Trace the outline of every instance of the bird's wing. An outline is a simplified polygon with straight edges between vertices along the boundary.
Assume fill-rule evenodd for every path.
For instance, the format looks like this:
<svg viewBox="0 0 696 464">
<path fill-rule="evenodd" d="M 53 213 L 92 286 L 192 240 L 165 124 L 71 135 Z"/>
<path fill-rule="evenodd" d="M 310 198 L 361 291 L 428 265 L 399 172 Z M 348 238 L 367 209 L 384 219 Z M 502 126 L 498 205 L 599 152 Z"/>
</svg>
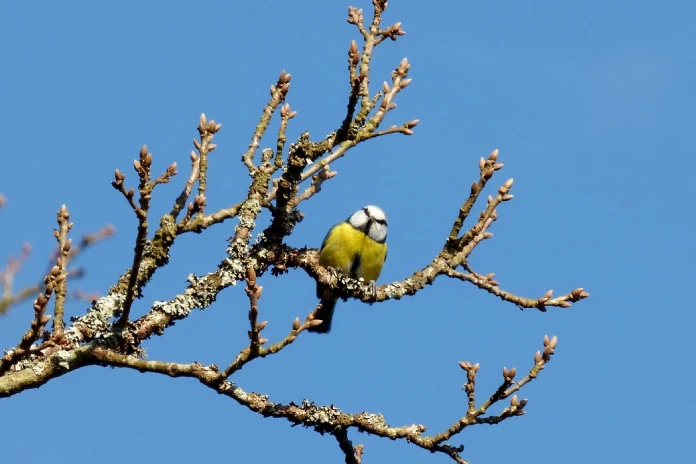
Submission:
<svg viewBox="0 0 696 464">
<path fill-rule="evenodd" d="M 361 255 L 359 252 L 355 254 L 351 263 L 349 272 L 349 276 L 355 279 L 357 279 L 357 273 L 360 267 L 361 261 Z"/>
<path fill-rule="evenodd" d="M 329 237 L 334 229 L 337 225 L 333 225 L 335 226 L 331 227 L 325 236 L 322 242 L 322 244 L 320 248 L 320 251 L 323 250 Z"/>
</svg>

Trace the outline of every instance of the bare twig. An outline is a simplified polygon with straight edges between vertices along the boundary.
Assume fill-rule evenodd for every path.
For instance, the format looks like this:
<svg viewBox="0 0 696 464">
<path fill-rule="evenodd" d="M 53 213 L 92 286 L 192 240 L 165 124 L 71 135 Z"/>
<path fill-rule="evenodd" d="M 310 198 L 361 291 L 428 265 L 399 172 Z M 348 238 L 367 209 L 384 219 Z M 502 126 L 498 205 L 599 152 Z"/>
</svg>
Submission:
<svg viewBox="0 0 696 464">
<path fill-rule="evenodd" d="M 198 213 L 204 210 L 206 203 L 206 197 L 199 195 L 197 195 L 192 202 L 189 203 L 186 214 L 176 226 L 176 234 L 178 235 L 188 230 L 187 228 L 192 218 Z M 210 216 L 199 216 L 197 217 L 205 218 Z"/>
<path fill-rule="evenodd" d="M 357 74 L 358 65 L 361 61 L 361 56 L 355 40 L 352 40 L 348 52 L 348 63 L 350 90 L 347 107 L 347 112 L 343 122 L 340 128 L 337 132 L 336 138 L 340 141 L 354 137 L 355 134 L 350 134 L 351 126 L 353 122 L 355 111 L 359 98 L 363 80 L 368 77 Z M 353 9 L 352 11 L 355 15 L 357 10 Z M 363 23 L 361 17 L 359 22 Z M 351 10 L 349 10 L 349 15 L 351 14 Z M 349 22 L 351 22 L 350 15 Z"/>
<path fill-rule="evenodd" d="M 499 287 L 497 282 L 475 274 L 462 272 L 448 269 L 445 275 L 459 280 L 469 282 L 482 289 L 498 297 L 503 300 L 516 304 L 520 309 L 534 308 L 543 312 L 547 310 L 547 307 L 552 306 L 567 308 L 573 303 L 590 296 L 583 288 L 578 288 L 562 296 L 551 299 L 552 291 L 550 290 L 540 298 L 535 299 L 518 296 L 504 290 Z"/>
<path fill-rule="evenodd" d="M 361 464 L 362 460 L 362 456 L 364 449 L 363 445 L 353 446 L 352 441 L 349 439 L 347 429 L 338 428 L 331 433 L 336 439 L 345 456 L 345 464 Z"/>
<path fill-rule="evenodd" d="M 274 161 L 274 167 L 273 172 L 275 172 L 282 168 L 283 162 L 283 152 L 287 139 L 286 132 L 289 120 L 295 117 L 298 111 L 291 111 L 289 104 L 285 104 L 281 109 L 281 123 L 277 134 L 276 151 Z"/>
<path fill-rule="evenodd" d="M 250 308 L 248 316 L 250 323 L 250 331 L 247 333 L 250 340 L 249 351 L 250 349 L 250 357 L 257 357 L 260 347 L 269 340 L 261 337 L 261 332 L 269 321 L 258 323 L 258 301 L 262 294 L 263 287 L 256 284 L 256 273 L 254 268 L 250 266 L 247 271 L 247 285 L 246 292 L 250 302 Z"/>
<path fill-rule="evenodd" d="M 58 243 L 58 255 L 56 264 L 59 269 L 59 274 L 60 278 L 56 281 L 55 291 L 56 297 L 55 301 L 53 325 L 54 335 L 59 338 L 61 337 L 64 329 L 64 308 L 67 292 L 67 264 L 71 248 L 72 240 L 67 239 L 68 232 L 72 227 L 72 223 L 69 222 L 70 214 L 64 204 L 57 214 L 58 229 L 53 231 Z"/>
<path fill-rule="evenodd" d="M 502 168 L 505 165 L 497 163 L 498 155 L 498 150 L 496 149 L 489 155 L 488 159 L 481 158 L 479 164 L 480 176 L 479 181 L 472 184 L 470 194 L 463 204 L 459 211 L 458 217 L 455 220 L 449 236 L 449 242 L 454 243 L 458 238 L 462 227 L 465 220 L 469 215 L 480 194 L 483 190 L 488 180 L 493 176 L 494 172 Z"/>
<path fill-rule="evenodd" d="M 317 193 L 321 191 L 321 187 L 324 181 L 331 179 L 337 174 L 335 171 L 330 171 L 329 165 L 324 165 L 323 169 L 320 170 L 319 173 L 313 176 L 311 184 L 302 193 L 298 195 L 290 202 L 289 206 L 290 210 L 295 208 L 303 201 L 307 200 Z"/>
<path fill-rule="evenodd" d="M 406 135 L 413 135 L 413 128 L 419 123 L 419 119 L 415 119 L 399 126 L 394 125 L 384 130 L 380 131 L 376 131 L 365 136 L 365 140 L 382 136 L 396 133 L 400 133 Z"/>
<path fill-rule="evenodd" d="M 227 378 L 232 374 L 238 371 L 249 362 L 257 358 L 262 358 L 279 352 L 287 346 L 293 343 L 299 334 L 308 328 L 313 325 L 317 325 L 322 321 L 315 321 L 311 312 L 302 324 L 298 317 L 293 321 L 292 328 L 286 337 L 280 341 L 268 347 L 259 346 L 254 349 L 251 345 L 240 352 L 232 363 L 227 367 L 223 373 L 223 377 Z M 262 344 L 268 343 L 266 339 L 261 339 Z M 267 324 L 263 323 L 263 328 Z M 250 321 L 251 319 L 251 311 L 250 313 Z"/>
<path fill-rule="evenodd" d="M 466 265 L 469 256 L 480 242 L 487 239 L 492 238 L 493 234 L 487 231 L 487 230 L 497 218 L 497 213 L 496 208 L 500 203 L 512 199 L 512 195 L 508 193 L 513 183 L 513 179 L 508 179 L 499 189 L 495 197 L 489 196 L 486 209 L 480 214 L 478 222 L 471 227 L 462 237 L 454 241 L 454 245 L 450 239 L 444 249 L 447 252 L 452 254 L 452 258 L 450 264 L 450 268 L 454 269 L 461 264 Z"/>
<path fill-rule="evenodd" d="M 396 40 L 397 36 L 403 35 L 406 33 L 401 28 L 401 24 L 402 23 L 398 22 L 393 25 L 386 28 L 386 29 L 382 30 L 378 32 L 379 37 L 377 40 L 375 45 L 379 45 L 383 41 L 387 39 L 391 39 L 392 41 Z"/>
<path fill-rule="evenodd" d="M 199 233 L 213 225 L 222 223 L 227 220 L 237 216 L 240 207 L 243 203 L 239 203 L 230 207 L 221 209 L 212 214 L 200 215 L 195 216 L 192 220 L 187 219 L 180 222 L 177 227 L 177 234 L 189 232 Z M 188 205 L 191 212 L 192 217 L 199 208 L 200 203 L 205 204 L 206 197 L 196 196 L 193 202 Z"/>
<path fill-rule="evenodd" d="M 468 400 L 468 407 L 467 414 L 473 414 L 476 408 L 475 391 L 475 386 L 476 374 L 478 371 L 480 366 L 479 363 L 473 364 L 466 362 L 460 362 L 459 364 L 461 368 L 467 372 L 467 382 L 463 388 L 467 394 Z"/>
<path fill-rule="evenodd" d="M 176 163 L 170 164 L 165 173 L 151 182 L 152 155 L 148 152 L 147 147 L 143 146 L 140 151 L 140 159 L 134 162 L 134 168 L 139 177 L 139 206 L 135 204 L 133 188 L 126 192 L 124 184 L 125 175 L 116 170 L 115 181 L 111 185 L 123 194 L 129 202 L 138 219 L 138 229 L 134 251 L 134 256 L 126 290 L 122 313 L 118 323 L 119 328 L 124 328 L 128 322 L 131 306 L 138 290 L 138 275 L 147 243 L 148 223 L 148 216 L 152 191 L 156 185 L 169 182 L 176 173 Z"/>
<path fill-rule="evenodd" d="M 250 174 L 253 176 L 256 170 L 254 163 L 254 155 L 275 111 L 281 103 L 283 103 L 290 87 L 291 75 L 282 70 L 276 84 L 270 87 L 271 98 L 263 110 L 261 118 L 259 123 L 256 127 L 247 151 L 242 156 L 242 161 L 249 170 Z M 282 132 L 278 135 L 284 135 L 285 128 L 281 125 Z M 282 145 L 279 149 L 282 154 Z M 291 118 L 288 113 L 287 118 Z"/>
<path fill-rule="evenodd" d="M 216 148 L 215 144 L 211 143 L 215 134 L 221 129 L 221 124 L 217 124 L 212 120 L 208 122 L 204 113 L 202 113 L 199 120 L 198 130 L 200 138 L 200 142 L 194 139 L 193 143 L 199 154 L 198 196 L 202 197 L 206 197 L 207 185 L 208 155 Z M 201 210 L 202 215 L 205 210 Z"/>
<path fill-rule="evenodd" d="M 182 191 L 176 201 L 170 213 L 175 221 L 189 198 L 195 183 L 198 179 L 200 174 L 200 157 L 195 152 L 191 151 L 190 156 L 192 166 L 191 167 L 191 171 L 188 179 Z M 189 215 L 187 222 L 190 217 Z"/>
</svg>

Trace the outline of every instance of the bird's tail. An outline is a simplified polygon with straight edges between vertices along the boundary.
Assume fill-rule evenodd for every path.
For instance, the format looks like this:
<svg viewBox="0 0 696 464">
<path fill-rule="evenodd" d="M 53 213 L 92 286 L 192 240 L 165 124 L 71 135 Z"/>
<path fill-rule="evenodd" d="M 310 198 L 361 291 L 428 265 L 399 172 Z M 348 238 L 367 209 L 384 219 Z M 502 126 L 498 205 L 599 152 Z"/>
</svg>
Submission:
<svg viewBox="0 0 696 464">
<path fill-rule="evenodd" d="M 311 332 L 324 334 L 329 333 L 331 329 L 332 319 L 337 300 L 338 299 L 328 292 L 325 292 L 320 302 L 321 306 L 314 314 L 314 319 L 323 321 L 319 325 L 308 328 L 307 330 Z"/>
</svg>

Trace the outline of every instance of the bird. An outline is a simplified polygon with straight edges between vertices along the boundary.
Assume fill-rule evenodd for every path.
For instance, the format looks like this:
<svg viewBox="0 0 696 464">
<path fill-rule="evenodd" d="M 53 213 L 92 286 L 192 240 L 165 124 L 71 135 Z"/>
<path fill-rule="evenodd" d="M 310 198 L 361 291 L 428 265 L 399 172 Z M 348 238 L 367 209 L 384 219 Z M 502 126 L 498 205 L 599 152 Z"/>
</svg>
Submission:
<svg viewBox="0 0 696 464">
<path fill-rule="evenodd" d="M 387 257 L 387 216 L 381 208 L 373 205 L 368 205 L 352 214 L 348 219 L 333 226 L 326 235 L 321 246 L 319 256 L 319 264 L 324 267 L 331 267 L 339 269 L 342 273 L 355 279 L 362 279 L 368 282 L 373 292 L 376 292 L 376 281 L 380 274 Z M 316 295 L 320 300 L 321 307 L 314 313 L 314 319 L 323 321 L 318 325 L 307 328 L 311 332 L 325 334 L 330 332 L 333 314 L 338 297 L 329 290 L 318 284 Z"/>
</svg>

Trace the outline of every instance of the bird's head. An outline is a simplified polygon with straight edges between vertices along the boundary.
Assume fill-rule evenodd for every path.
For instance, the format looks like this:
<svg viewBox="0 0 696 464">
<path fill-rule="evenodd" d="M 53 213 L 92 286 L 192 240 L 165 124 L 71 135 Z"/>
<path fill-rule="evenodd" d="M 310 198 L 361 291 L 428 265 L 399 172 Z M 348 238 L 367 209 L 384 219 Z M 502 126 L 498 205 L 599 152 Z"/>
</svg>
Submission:
<svg viewBox="0 0 696 464">
<path fill-rule="evenodd" d="M 369 236 L 373 240 L 379 243 L 385 243 L 387 235 L 387 219 L 386 215 L 382 209 L 373 205 L 368 205 L 354 213 L 348 220 L 349 224 L 356 229 L 361 231 Z"/>
</svg>

